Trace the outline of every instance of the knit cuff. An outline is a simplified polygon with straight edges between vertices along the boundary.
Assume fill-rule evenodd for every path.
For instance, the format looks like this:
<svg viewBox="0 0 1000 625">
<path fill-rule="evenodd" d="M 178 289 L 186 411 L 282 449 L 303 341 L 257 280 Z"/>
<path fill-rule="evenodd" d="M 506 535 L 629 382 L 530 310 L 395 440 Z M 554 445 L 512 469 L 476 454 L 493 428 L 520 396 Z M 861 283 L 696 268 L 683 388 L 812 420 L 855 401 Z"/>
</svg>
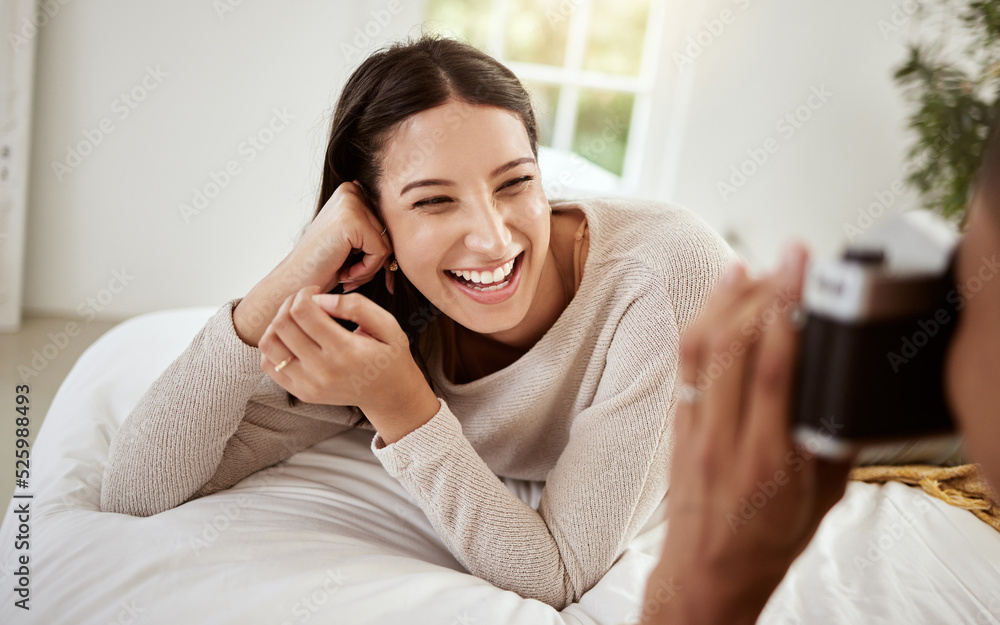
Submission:
<svg viewBox="0 0 1000 625">
<path fill-rule="evenodd" d="M 214 316 L 207 322 L 202 336 L 207 337 L 211 342 L 208 350 L 211 354 L 210 361 L 217 363 L 222 363 L 235 379 L 253 378 L 259 380 L 264 373 L 261 369 L 260 362 L 261 354 L 259 348 L 248 345 L 240 338 L 236 331 L 233 316 L 234 310 L 242 298 L 236 298 L 226 302 Z"/>
<path fill-rule="evenodd" d="M 461 424 L 443 399 L 439 397 L 441 408 L 431 419 L 396 442 L 386 445 L 378 433 L 372 438 L 371 449 L 390 475 L 397 478 L 410 469 L 411 462 L 434 463 L 437 458 L 449 455 L 449 451 L 459 439 L 464 437 Z"/>
</svg>

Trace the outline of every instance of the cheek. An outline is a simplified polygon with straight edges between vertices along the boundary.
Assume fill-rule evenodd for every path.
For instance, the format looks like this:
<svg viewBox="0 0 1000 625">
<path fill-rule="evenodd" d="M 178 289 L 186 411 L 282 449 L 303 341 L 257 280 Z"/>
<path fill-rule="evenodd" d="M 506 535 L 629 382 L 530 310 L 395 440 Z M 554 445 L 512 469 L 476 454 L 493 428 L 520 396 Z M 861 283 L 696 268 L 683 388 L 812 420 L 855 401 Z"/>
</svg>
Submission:
<svg viewBox="0 0 1000 625">
<path fill-rule="evenodd" d="M 960 325 L 957 329 L 947 356 L 945 371 L 945 391 L 957 425 L 963 435 L 967 449 L 972 461 L 981 463 L 990 483 L 1000 484 L 1000 457 L 994 451 L 1000 439 L 1000 421 L 996 412 L 996 406 L 1000 405 L 1000 387 L 997 383 L 997 371 L 995 358 L 984 357 L 983 349 L 991 337 L 985 337 Z"/>
<path fill-rule="evenodd" d="M 961 422 L 961 415 L 967 411 L 963 401 L 968 399 L 966 385 L 968 384 L 970 375 L 968 358 L 969 342 L 968 333 L 960 323 L 953 337 L 946 356 L 944 371 L 945 396 L 952 411 L 956 418 Z M 964 428 L 964 424 L 958 423 Z"/>
<path fill-rule="evenodd" d="M 405 223 L 401 223 L 398 230 L 401 234 L 393 242 L 394 253 L 400 264 L 406 267 L 409 273 L 417 273 L 423 271 L 428 267 L 434 267 L 440 259 L 439 255 L 445 247 L 443 242 L 444 234 L 440 228 L 434 228 L 427 220 L 409 219 Z"/>
</svg>

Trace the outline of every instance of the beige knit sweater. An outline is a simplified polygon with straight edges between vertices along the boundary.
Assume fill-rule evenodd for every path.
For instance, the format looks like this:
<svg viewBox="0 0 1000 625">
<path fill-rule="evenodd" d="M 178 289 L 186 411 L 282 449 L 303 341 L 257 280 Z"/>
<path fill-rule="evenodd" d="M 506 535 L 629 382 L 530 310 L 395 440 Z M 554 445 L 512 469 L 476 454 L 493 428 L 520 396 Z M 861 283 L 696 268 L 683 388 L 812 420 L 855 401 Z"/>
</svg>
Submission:
<svg viewBox="0 0 1000 625">
<path fill-rule="evenodd" d="M 599 582 L 666 495 L 679 336 L 703 307 L 731 253 L 724 241 L 690 210 L 643 200 L 602 199 L 552 204 L 554 211 L 576 206 L 586 214 L 590 232 L 589 252 L 579 290 L 554 325 L 526 355 L 507 367 L 468 384 L 453 384 L 442 374 L 440 344 L 427 361 L 441 392 L 441 408 L 430 421 L 390 446 L 374 435 L 371 450 L 421 507 L 449 550 L 470 572 L 500 587 L 563 609 Z M 290 409 L 286 392 L 259 369 L 260 351 L 243 343 L 235 333 L 231 312 L 239 300 L 229 301 L 219 310 L 142 397 L 113 439 L 100 497 L 103 510 L 145 517 L 232 485 L 248 475 L 346 429 L 359 415 L 353 408 L 302 403 Z M 546 482 L 536 511 L 516 497 L 497 476 Z"/>
</svg>

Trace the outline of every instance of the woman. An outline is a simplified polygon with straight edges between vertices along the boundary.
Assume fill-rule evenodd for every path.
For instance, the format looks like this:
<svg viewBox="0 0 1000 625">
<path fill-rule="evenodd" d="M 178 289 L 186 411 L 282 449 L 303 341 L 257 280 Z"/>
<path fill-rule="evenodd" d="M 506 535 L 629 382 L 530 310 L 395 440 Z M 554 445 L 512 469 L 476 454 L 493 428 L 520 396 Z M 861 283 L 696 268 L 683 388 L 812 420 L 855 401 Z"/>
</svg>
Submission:
<svg viewBox="0 0 1000 625">
<path fill-rule="evenodd" d="M 646 586 L 642 622 L 648 625 L 753 623 L 790 566 L 811 539 L 824 515 L 843 494 L 851 463 L 825 463 L 792 445 L 789 408 L 797 333 L 787 317 L 767 327 L 759 341 L 735 351 L 728 349 L 732 342 L 746 339 L 738 331 L 748 322 L 760 318 L 763 310 L 789 290 L 797 299 L 802 283 L 807 252 L 800 245 L 791 245 L 780 270 L 765 279 L 751 280 L 737 263 L 728 269 L 704 314 L 683 338 L 681 380 L 693 388 L 696 374 L 721 348 L 736 354 L 732 365 L 700 395 L 687 392 L 677 414 L 677 449 L 670 472 L 686 479 L 673 481 L 668 508 L 671 525 L 660 559 Z M 995 131 L 987 145 L 969 210 L 968 222 L 956 252 L 955 283 L 963 288 L 978 284 L 983 288 L 967 291 L 946 358 L 943 385 L 971 457 L 981 465 L 982 474 L 997 493 L 1000 485 L 1000 418 L 996 415 L 1000 399 L 1000 280 L 994 279 L 1000 251 L 1000 131 Z M 752 497 L 761 484 L 773 480 L 780 473 L 783 483 L 749 521 L 732 523 L 740 501 Z"/>
<path fill-rule="evenodd" d="M 643 201 L 601 201 L 549 204 L 539 181 L 536 126 L 528 95 L 511 71 L 470 46 L 446 39 L 426 38 L 373 54 L 349 78 L 335 110 L 316 217 L 288 256 L 243 298 L 226 303 L 147 392 L 113 439 L 102 492 L 103 510 L 147 516 L 221 489 L 353 425 L 376 431 L 370 449 L 419 504 L 448 549 L 470 572 L 503 588 L 560 608 L 576 601 L 602 577 L 664 498 L 680 334 L 698 314 L 731 253 L 721 238 L 689 211 Z M 499 477 L 546 482 L 537 510 L 518 499 Z"/>
</svg>

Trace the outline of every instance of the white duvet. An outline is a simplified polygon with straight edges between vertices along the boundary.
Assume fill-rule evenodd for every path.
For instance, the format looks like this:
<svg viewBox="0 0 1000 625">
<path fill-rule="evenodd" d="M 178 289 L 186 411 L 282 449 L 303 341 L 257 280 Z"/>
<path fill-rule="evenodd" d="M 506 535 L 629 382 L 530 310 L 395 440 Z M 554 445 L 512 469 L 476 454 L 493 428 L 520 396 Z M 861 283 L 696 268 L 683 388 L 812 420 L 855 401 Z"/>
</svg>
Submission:
<svg viewBox="0 0 1000 625">
<path fill-rule="evenodd" d="M 659 511 L 602 580 L 579 601 L 561 611 L 503 590 L 467 573 L 441 543 L 421 510 L 369 451 L 371 433 L 353 432 L 327 440 L 239 483 L 236 487 L 145 519 L 99 512 L 101 477 L 112 435 L 150 383 L 180 353 L 217 307 L 146 314 L 119 325 L 85 351 L 60 389 L 31 452 L 31 499 L 13 499 L 0 530 L 0 624 L 212 624 L 383 623 L 463 625 L 571 623 L 616 625 L 637 620 L 647 576 L 654 566 L 666 525 Z M 851 483 L 844 499 L 828 515 L 815 538 L 768 604 L 760 623 L 1000 623 L 1000 534 L 971 515 L 906 486 Z M 29 549 L 15 548 L 19 524 L 13 507 L 30 501 Z M 543 484 L 507 480 L 509 488 L 530 504 L 536 506 Z M 15 587 L 27 582 L 30 593 L 27 611 L 16 606 Z M 24 555 L 29 557 L 27 581 L 15 574 Z"/>
</svg>

